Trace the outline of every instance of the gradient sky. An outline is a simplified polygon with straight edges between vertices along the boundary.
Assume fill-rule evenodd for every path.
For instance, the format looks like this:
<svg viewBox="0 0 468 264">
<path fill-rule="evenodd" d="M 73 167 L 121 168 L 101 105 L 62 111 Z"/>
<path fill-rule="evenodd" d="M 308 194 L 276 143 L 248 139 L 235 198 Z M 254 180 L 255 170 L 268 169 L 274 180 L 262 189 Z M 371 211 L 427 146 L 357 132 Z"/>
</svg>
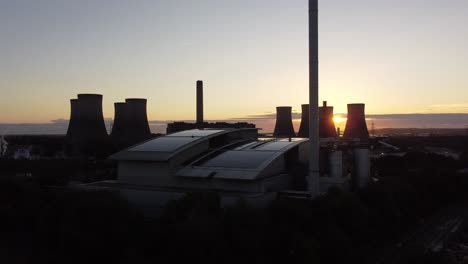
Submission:
<svg viewBox="0 0 468 264">
<path fill-rule="evenodd" d="M 205 119 L 237 118 L 274 112 L 277 105 L 290 105 L 297 111 L 308 99 L 308 71 L 307 0 L 52 0 L 0 0 L 0 123 L 42 122 L 69 117 L 69 99 L 80 93 L 102 93 L 104 97 L 104 117 L 113 117 L 113 102 L 122 101 L 128 97 L 143 97 L 148 99 L 149 120 L 189 120 L 195 118 L 195 81 L 200 79 L 205 81 Z M 346 113 L 346 103 L 365 102 L 367 114 L 436 113 L 468 113 L 468 0 L 320 0 L 320 100 L 328 100 L 335 108 L 335 113 Z"/>
</svg>

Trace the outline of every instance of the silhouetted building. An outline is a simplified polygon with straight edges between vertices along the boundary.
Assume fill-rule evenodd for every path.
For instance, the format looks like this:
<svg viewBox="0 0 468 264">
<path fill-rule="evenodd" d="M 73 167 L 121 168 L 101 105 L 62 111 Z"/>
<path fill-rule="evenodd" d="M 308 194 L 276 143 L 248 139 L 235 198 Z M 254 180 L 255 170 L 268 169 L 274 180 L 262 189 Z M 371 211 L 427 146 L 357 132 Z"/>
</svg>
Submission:
<svg viewBox="0 0 468 264">
<path fill-rule="evenodd" d="M 256 128 L 256 125 L 254 124 L 243 122 L 234 123 L 220 122 L 210 123 L 204 121 L 203 106 L 203 81 L 198 80 L 196 84 L 196 123 L 177 122 L 169 123 L 167 126 L 166 133 L 170 134 L 193 129 L 231 129 L 252 128 Z"/>
<path fill-rule="evenodd" d="M 169 134 L 189 130 L 200 128 L 205 129 L 231 129 L 252 128 L 256 128 L 256 125 L 254 124 L 244 122 L 232 123 L 222 122 L 218 122 L 212 123 L 204 122 L 201 124 L 193 123 L 179 122 L 175 122 L 173 123 L 169 123 L 167 126 L 166 133 Z"/>
<path fill-rule="evenodd" d="M 345 129 L 343 137 L 345 139 L 359 139 L 362 141 L 367 141 L 369 138 L 369 134 L 365 118 L 365 104 L 348 104 L 348 109 L 347 120 Z"/>
<path fill-rule="evenodd" d="M 131 98 L 127 99 L 126 98 L 125 115 L 126 116 L 125 121 L 126 121 L 125 128 L 126 133 L 125 134 L 131 142 L 131 144 L 135 144 L 151 138 L 151 133 L 148 121 L 147 114 L 147 100 L 138 98 Z"/>
<path fill-rule="evenodd" d="M 309 104 L 302 104 L 301 122 L 299 131 L 297 136 L 300 137 L 305 138 L 309 138 Z"/>
<path fill-rule="evenodd" d="M 276 122 L 273 135 L 276 137 L 296 137 L 292 121 L 292 107 L 288 106 L 280 106 L 282 107 L 277 107 L 276 120 Z"/>
<path fill-rule="evenodd" d="M 127 119 L 126 110 L 126 103 L 124 102 L 117 102 L 115 103 L 114 104 L 114 117 L 111 134 L 111 137 L 114 144 L 117 148 L 125 147 L 128 143 L 125 142 L 126 134 L 125 136 L 126 130 Z"/>
<path fill-rule="evenodd" d="M 77 133 L 78 129 L 79 122 L 79 112 L 78 99 L 70 99 L 70 107 L 71 107 L 69 124 L 68 127 L 66 136 L 69 138 L 73 137 L 73 133 Z"/>
<path fill-rule="evenodd" d="M 322 107 L 319 107 L 319 138 L 336 138 L 337 136 L 333 119 L 333 107 L 327 106 L 327 102 L 325 100 Z M 300 128 L 298 133 L 298 137 L 309 138 L 309 104 L 303 104 L 302 106 L 301 123 Z"/>
<path fill-rule="evenodd" d="M 114 145 L 118 150 L 141 142 L 150 139 L 152 135 L 149 127 L 149 123 L 147 117 L 147 99 L 132 98 L 128 98 L 125 103 L 114 103 L 115 109 L 114 122 L 111 135 Z"/>
<path fill-rule="evenodd" d="M 92 155 L 103 152 L 107 145 L 108 136 L 104 121 L 102 109 L 102 102 L 103 96 L 99 94 L 78 94 L 78 100 L 70 100 L 71 106 L 71 110 L 69 126 L 67 131 L 66 144 L 66 151 L 68 155 Z"/>
<path fill-rule="evenodd" d="M 333 119 L 333 107 L 329 106 L 327 106 L 327 102 L 325 100 L 322 107 L 319 107 L 319 134 L 320 138 L 336 138 L 337 136 L 335 126 Z"/>
<path fill-rule="evenodd" d="M 222 204 L 234 203 L 240 198 L 254 203 L 259 202 L 266 204 L 277 196 L 274 192 L 292 189 L 292 179 L 295 167 L 299 162 L 305 163 L 307 159 L 308 149 L 307 145 L 308 139 L 295 139 L 281 138 L 259 139 L 257 129 L 220 129 L 190 130 L 176 133 L 157 138 L 124 150 L 111 156 L 111 159 L 119 161 L 117 182 L 101 183 L 111 188 L 115 187 L 132 202 L 139 204 L 158 203 L 162 206 L 176 194 L 191 191 L 215 191 L 220 195 Z M 305 170 L 301 177 L 305 178 Z"/>
</svg>

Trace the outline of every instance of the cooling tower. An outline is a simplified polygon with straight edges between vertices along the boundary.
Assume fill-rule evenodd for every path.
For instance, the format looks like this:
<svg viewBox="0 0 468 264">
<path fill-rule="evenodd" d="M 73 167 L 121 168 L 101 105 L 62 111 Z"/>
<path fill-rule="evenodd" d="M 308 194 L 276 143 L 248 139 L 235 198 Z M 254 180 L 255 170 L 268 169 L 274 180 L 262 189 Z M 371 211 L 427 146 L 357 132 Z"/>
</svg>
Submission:
<svg viewBox="0 0 468 264">
<path fill-rule="evenodd" d="M 89 155 L 104 156 L 108 154 L 108 136 L 104 121 L 102 109 L 102 102 L 103 96 L 98 94 L 78 94 L 78 99 L 71 99 L 71 112 L 65 145 L 65 152 L 71 156 L 84 156 Z"/>
<path fill-rule="evenodd" d="M 325 100 L 322 107 L 319 107 L 319 137 L 322 138 L 336 138 L 337 136 L 335 126 L 333 119 L 333 107 L 327 106 L 327 102 Z"/>
<path fill-rule="evenodd" d="M 77 125 L 79 125 L 79 110 L 78 99 L 70 99 L 70 103 L 71 109 L 70 114 L 70 118 L 69 122 L 66 136 L 69 138 L 73 137 L 74 134 L 78 128 L 77 129 Z"/>
<path fill-rule="evenodd" d="M 281 107 L 277 107 L 276 122 L 276 123 L 273 136 L 278 137 L 295 137 L 295 132 L 293 127 L 292 118 L 291 113 L 292 115 L 292 107 L 287 106 L 283 106 Z"/>
<path fill-rule="evenodd" d="M 126 104 L 124 112 L 125 125 L 124 132 L 125 136 L 131 144 L 135 144 L 148 139 L 151 138 L 151 133 L 147 117 L 147 108 L 146 110 L 147 103 L 146 99 L 131 98 L 126 100 Z"/>
<path fill-rule="evenodd" d="M 297 136 L 303 138 L 309 138 L 309 104 L 302 104 L 301 122 L 298 134 Z"/>
<path fill-rule="evenodd" d="M 116 102 L 118 103 L 114 103 L 114 108 L 115 112 L 114 113 L 114 117 L 111 135 L 114 140 L 118 140 L 122 137 L 123 137 L 125 133 L 126 113 L 125 111 L 126 103 L 120 102 Z"/>
<path fill-rule="evenodd" d="M 84 139 L 89 140 L 98 140 L 107 138 L 107 132 L 104 121 L 102 109 L 102 104 L 103 96 L 99 94 L 78 94 L 78 99 L 79 119 L 78 125 L 76 125 L 77 129 L 71 133 L 78 132 L 75 134 Z"/>
<path fill-rule="evenodd" d="M 348 109 L 347 120 L 344 133 L 343 138 L 348 139 L 359 139 L 362 141 L 367 141 L 369 138 L 369 134 L 366 123 L 365 118 L 365 104 L 348 104 Z"/>
<path fill-rule="evenodd" d="M 203 108 L 203 81 L 199 80 L 196 85 L 196 122 L 198 125 L 202 125 L 204 123 Z"/>
</svg>

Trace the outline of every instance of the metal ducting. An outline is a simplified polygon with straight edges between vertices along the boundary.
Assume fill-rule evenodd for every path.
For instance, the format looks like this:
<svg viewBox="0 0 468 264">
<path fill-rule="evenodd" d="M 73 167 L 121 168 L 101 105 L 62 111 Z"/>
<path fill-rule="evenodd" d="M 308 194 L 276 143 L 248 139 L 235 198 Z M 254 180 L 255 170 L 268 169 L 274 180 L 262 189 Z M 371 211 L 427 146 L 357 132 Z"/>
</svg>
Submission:
<svg viewBox="0 0 468 264">
<path fill-rule="evenodd" d="M 303 138 L 309 138 L 309 104 L 302 104 L 301 122 L 299 131 L 297 136 Z"/>
<path fill-rule="evenodd" d="M 348 104 L 348 109 L 347 120 L 343 137 L 346 139 L 359 139 L 362 141 L 367 141 L 369 138 L 369 134 L 366 123 L 365 118 L 365 104 Z"/>
<path fill-rule="evenodd" d="M 130 144 L 135 144 L 148 139 L 151 138 L 151 133 L 148 121 L 147 114 L 147 100 L 138 98 L 130 98 L 126 100 L 126 104 L 124 108 L 124 117 L 125 123 L 124 134 Z"/>
<path fill-rule="evenodd" d="M 199 80 L 198 80 L 196 84 L 196 121 L 197 125 L 203 125 L 204 121 L 203 108 L 204 107 L 203 102 L 203 81 Z"/>
<path fill-rule="evenodd" d="M 320 138 L 336 138 L 337 136 L 335 125 L 333 119 L 333 107 L 329 106 L 327 106 L 327 102 L 325 100 L 322 107 L 319 107 L 319 134 Z"/>
<path fill-rule="evenodd" d="M 292 107 L 288 106 L 283 106 L 281 107 L 277 107 L 276 122 L 276 123 L 273 136 L 277 137 L 295 137 L 295 133 L 292 121 Z"/>
</svg>

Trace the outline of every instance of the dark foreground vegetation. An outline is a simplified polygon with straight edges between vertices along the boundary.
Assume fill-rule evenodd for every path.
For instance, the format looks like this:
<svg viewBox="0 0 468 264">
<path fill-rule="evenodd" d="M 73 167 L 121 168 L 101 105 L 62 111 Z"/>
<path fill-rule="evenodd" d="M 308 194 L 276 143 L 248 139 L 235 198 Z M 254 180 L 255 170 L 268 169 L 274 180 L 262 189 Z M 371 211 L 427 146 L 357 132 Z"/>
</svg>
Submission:
<svg viewBox="0 0 468 264">
<path fill-rule="evenodd" d="M 392 245 L 403 235 L 442 209 L 451 205 L 463 203 L 467 199 L 468 176 L 456 172 L 465 166 L 464 162 L 427 154 L 410 153 L 404 158 L 389 157 L 377 160 L 374 166 L 379 178 L 366 189 L 352 193 L 335 190 L 313 201 L 284 199 L 275 201 L 266 209 L 254 209 L 242 201 L 229 208 L 221 208 L 218 195 L 211 193 L 192 193 L 180 200 L 168 203 L 159 219 L 146 219 L 116 193 L 72 191 L 65 188 L 56 189 L 43 187 L 34 182 L 5 181 L 0 184 L 0 263 L 236 263 L 376 263 L 385 247 Z M 431 263 L 437 263 L 438 258 L 431 258 Z"/>
</svg>

